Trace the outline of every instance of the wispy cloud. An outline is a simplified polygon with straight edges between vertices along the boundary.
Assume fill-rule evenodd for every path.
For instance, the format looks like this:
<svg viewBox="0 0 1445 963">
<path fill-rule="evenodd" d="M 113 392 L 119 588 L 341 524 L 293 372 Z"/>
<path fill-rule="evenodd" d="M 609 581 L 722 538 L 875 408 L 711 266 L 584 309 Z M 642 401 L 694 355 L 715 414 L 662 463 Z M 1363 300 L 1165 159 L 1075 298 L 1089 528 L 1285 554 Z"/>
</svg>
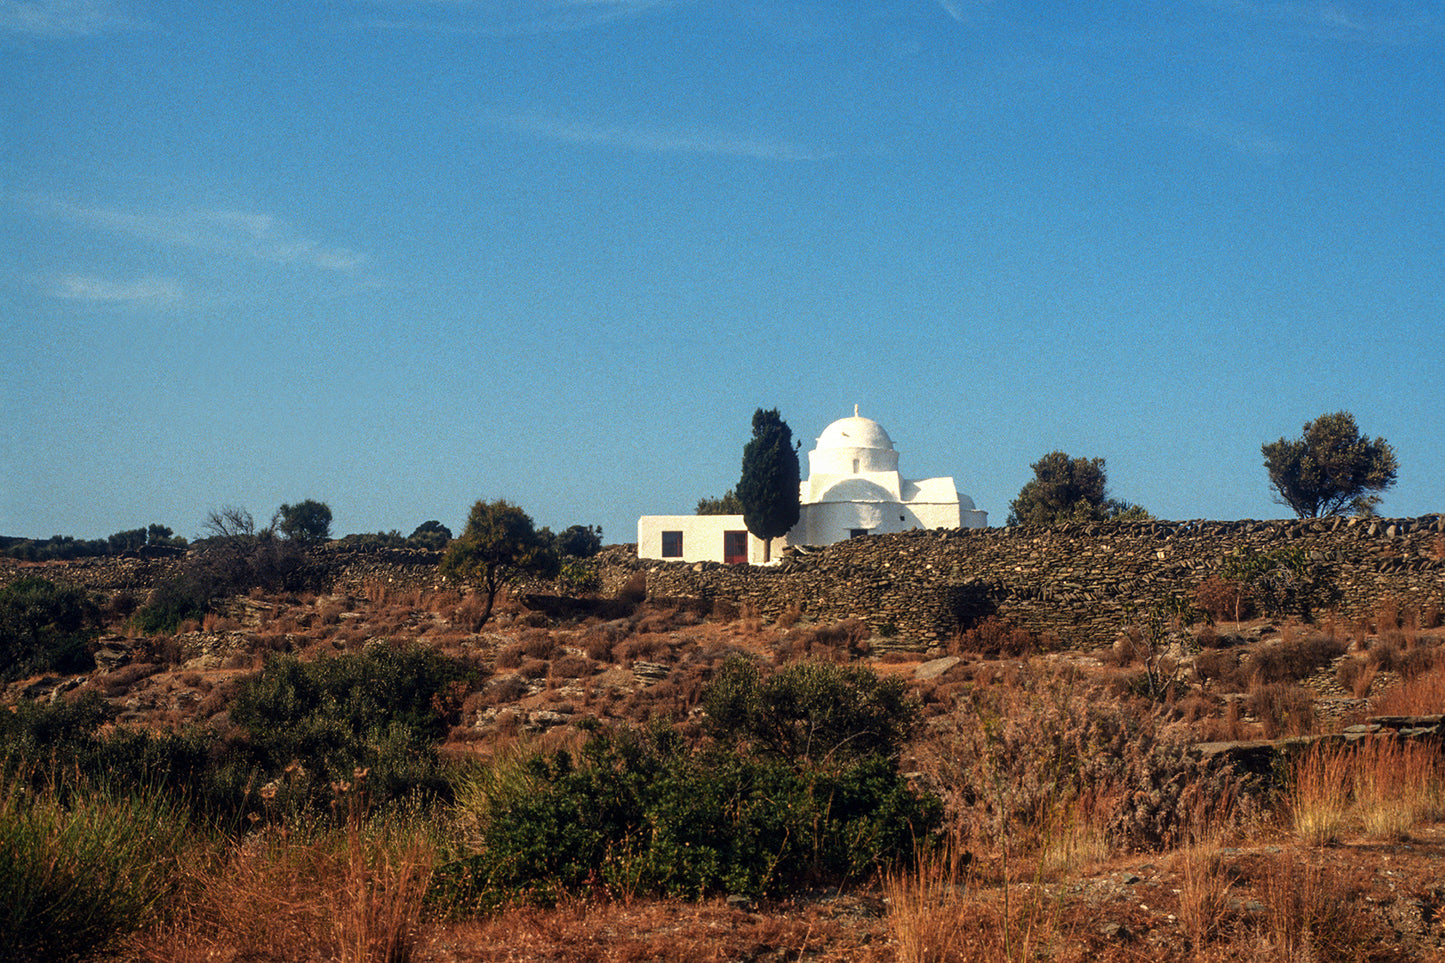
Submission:
<svg viewBox="0 0 1445 963">
<path fill-rule="evenodd" d="M 960 24 L 969 24 L 975 21 L 974 14 L 976 10 L 988 5 L 989 0 L 937 0 L 939 6 L 949 18 Z"/>
<path fill-rule="evenodd" d="M 76 37 L 93 35 L 112 29 L 136 26 L 135 21 L 119 12 L 109 0 L 0 0 L 0 31 L 50 37 Z"/>
<path fill-rule="evenodd" d="M 299 235 L 280 219 L 268 214 L 224 209 L 193 209 L 178 211 L 138 211 L 82 205 L 62 200 L 53 200 L 47 205 L 59 216 L 115 233 L 163 244 L 214 251 L 238 257 L 286 265 L 298 265 L 336 272 L 353 272 L 365 262 L 365 254 L 350 248 L 327 245 Z"/>
<path fill-rule="evenodd" d="M 452 33 L 467 33 L 505 36 L 581 29 L 641 15 L 650 11 L 676 5 L 683 0 L 366 0 L 367 5 L 383 12 L 364 21 L 367 26 L 388 29 Z"/>
<path fill-rule="evenodd" d="M 1445 24 L 1437 4 L 1421 4 L 1415 0 L 1371 0 L 1367 2 L 1350 2 L 1335 0 L 1204 0 L 1208 5 L 1234 12 L 1256 21 L 1275 24 L 1300 30 L 1315 39 L 1383 44 L 1405 44 L 1439 38 L 1445 31 Z"/>
<path fill-rule="evenodd" d="M 1271 165 L 1293 150 L 1293 146 L 1287 141 L 1208 114 L 1196 112 L 1167 115 L 1163 118 L 1165 123 L 1226 147 L 1236 152 Z"/>
<path fill-rule="evenodd" d="M 817 161 L 835 156 L 833 151 L 779 139 L 758 139 L 708 131 L 688 131 L 601 125 L 531 116 L 506 116 L 497 118 L 498 122 L 509 128 L 556 141 L 647 153 L 723 155 L 765 160 L 796 161 Z"/>
<path fill-rule="evenodd" d="M 184 293 L 179 283 L 171 279 L 148 277 L 131 280 L 120 280 L 75 274 L 65 274 L 55 279 L 50 293 L 57 298 L 96 304 L 124 304 L 157 307 L 176 305 L 184 299 Z"/>
</svg>

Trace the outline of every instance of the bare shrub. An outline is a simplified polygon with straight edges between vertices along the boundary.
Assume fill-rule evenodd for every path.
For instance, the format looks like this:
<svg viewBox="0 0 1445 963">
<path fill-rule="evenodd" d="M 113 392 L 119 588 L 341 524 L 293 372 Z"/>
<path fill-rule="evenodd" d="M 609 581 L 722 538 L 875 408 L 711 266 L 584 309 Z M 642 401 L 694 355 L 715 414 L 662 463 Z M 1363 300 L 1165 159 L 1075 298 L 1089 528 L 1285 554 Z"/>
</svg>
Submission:
<svg viewBox="0 0 1445 963">
<path fill-rule="evenodd" d="M 476 592 L 470 592 L 452 609 L 451 620 L 470 632 L 477 633 L 489 618 L 485 594 Z"/>
<path fill-rule="evenodd" d="M 520 648 L 523 654 L 532 659 L 551 659 L 558 647 L 558 643 L 547 629 L 528 629 L 519 636 L 517 644 Z"/>
<path fill-rule="evenodd" d="M 511 674 L 494 679 L 482 693 L 476 705 L 498 706 L 510 704 L 524 697 L 529 692 L 529 688 L 525 680 L 518 674 Z"/>
<path fill-rule="evenodd" d="M 647 579 L 646 572 L 641 569 L 632 573 L 625 582 L 618 590 L 616 598 L 621 601 L 639 605 L 647 599 Z"/>
<path fill-rule="evenodd" d="M 866 623 L 857 619 L 846 619 L 829 625 L 793 629 L 782 640 L 787 656 L 796 657 L 811 655 L 838 660 L 845 660 L 850 657 L 862 655 L 868 653 L 872 630 Z"/>
<path fill-rule="evenodd" d="M 593 628 L 586 631 L 579 641 L 581 647 L 588 657 L 595 661 L 605 663 L 613 661 L 613 650 L 616 640 L 615 636 L 604 629 Z"/>
<path fill-rule="evenodd" d="M 1308 690 L 1292 684 L 1276 683 L 1261 683 L 1256 681 L 1249 694 L 1249 710 L 1260 722 L 1265 738 L 1272 739 L 1287 735 L 1293 736 L 1306 735 L 1314 731 L 1314 695 Z"/>
<path fill-rule="evenodd" d="M 731 599 L 720 597 L 713 599 L 710 616 L 714 621 L 722 623 L 730 623 L 738 620 L 740 611 L 738 605 Z"/>
<path fill-rule="evenodd" d="M 568 679 L 582 678 L 593 674 L 596 668 L 595 664 L 588 658 L 583 656 L 568 654 L 552 661 L 550 674 L 553 678 Z"/>
<path fill-rule="evenodd" d="M 1062 812 L 1086 813 L 1090 828 L 1120 848 L 1159 848 L 1179 838 L 1191 811 L 1211 807 L 1225 814 L 1241 797 L 1238 775 L 1188 756 L 1189 733 L 1161 725 L 1156 713 L 1060 677 L 1018 668 L 1011 681 L 972 686 L 960 692 L 948 724 L 932 726 L 933 736 L 919 744 L 917 754 L 933 788 L 944 799 L 956 839 L 976 852 L 1006 846 L 1020 852 L 1039 851 Z"/>
<path fill-rule="evenodd" d="M 528 658 L 523 660 L 516 673 L 520 677 L 527 679 L 540 679 L 548 674 L 548 661 Z"/>
<path fill-rule="evenodd" d="M 1309 676 L 1346 652 L 1347 644 L 1341 639 L 1299 626 L 1288 626 L 1280 641 L 1274 644 L 1262 646 L 1251 654 L 1248 664 L 1248 671 L 1252 677 L 1262 683 L 1296 682 Z"/>
<path fill-rule="evenodd" d="M 1408 680 L 1430 672 L 1442 664 L 1442 650 L 1435 648 L 1414 647 L 1396 655 L 1394 669 L 1401 677 Z"/>
<path fill-rule="evenodd" d="M 524 649 L 520 643 L 511 643 L 498 650 L 494 664 L 497 669 L 516 669 L 523 663 Z"/>
<path fill-rule="evenodd" d="M 789 629 L 796 625 L 801 618 L 802 613 L 800 606 L 796 603 L 791 603 L 775 618 L 775 624 L 780 628 L 785 629 Z"/>
<path fill-rule="evenodd" d="M 1336 679 L 1340 686 L 1357 698 L 1365 698 L 1369 693 L 1378 672 L 1377 668 L 1366 659 L 1358 656 L 1351 656 L 1340 661 L 1336 668 Z"/>
<path fill-rule="evenodd" d="M 1241 669 L 1241 659 L 1235 651 L 1216 649 L 1208 649 L 1198 653 L 1195 658 L 1195 670 L 1201 680 L 1216 683 L 1219 688 L 1230 690 L 1240 690 L 1247 687 L 1248 681 Z"/>
<path fill-rule="evenodd" d="M 1207 614 L 1214 621 L 1229 621 L 1238 622 L 1253 617 L 1254 605 L 1248 586 L 1238 581 L 1214 576 L 1205 581 L 1194 592 L 1195 605 Z"/>
<path fill-rule="evenodd" d="M 1046 648 L 1036 634 L 1028 630 L 1012 626 L 994 616 L 989 616 L 974 625 L 955 634 L 948 647 L 950 654 L 973 654 L 993 656 L 1022 657 L 1042 651 Z"/>
</svg>

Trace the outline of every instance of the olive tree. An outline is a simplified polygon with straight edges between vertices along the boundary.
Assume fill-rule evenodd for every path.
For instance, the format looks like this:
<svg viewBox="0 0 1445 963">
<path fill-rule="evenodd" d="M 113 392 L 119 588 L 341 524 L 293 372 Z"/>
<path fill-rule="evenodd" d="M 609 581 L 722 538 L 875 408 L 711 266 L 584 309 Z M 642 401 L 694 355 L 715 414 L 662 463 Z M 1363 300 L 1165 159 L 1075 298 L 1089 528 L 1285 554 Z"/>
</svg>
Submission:
<svg viewBox="0 0 1445 963">
<path fill-rule="evenodd" d="M 295 505 L 283 504 L 277 513 L 274 525 L 286 539 L 302 542 L 317 542 L 326 540 L 329 536 L 332 517 L 331 509 L 325 503 L 309 499 Z"/>
<path fill-rule="evenodd" d="M 743 508 L 734 489 L 730 489 L 721 496 L 717 497 L 704 497 L 698 500 L 695 510 L 696 515 L 734 515 L 743 514 Z"/>
<path fill-rule="evenodd" d="M 764 560 L 769 560 L 771 539 L 784 535 L 798 522 L 800 515 L 800 471 L 797 448 L 793 442 L 791 429 L 781 418 L 778 409 L 756 409 L 752 421 L 753 436 L 744 448 L 741 477 L 735 489 L 747 530 L 764 542 Z"/>
<path fill-rule="evenodd" d="M 1072 458 L 1063 451 L 1052 451 L 1031 466 L 1035 477 L 1025 484 L 1011 505 L 1007 524 L 1052 525 L 1076 521 L 1097 521 L 1117 519 L 1148 520 L 1151 516 L 1141 507 L 1108 497 L 1105 458 Z"/>
<path fill-rule="evenodd" d="M 550 533 L 538 530 L 529 516 L 519 507 L 505 500 L 479 501 L 472 506 L 463 534 L 450 544 L 440 568 L 442 574 L 474 585 L 486 596 L 480 625 L 489 620 L 497 595 L 502 588 L 522 576 L 550 579 L 558 574 L 561 565 Z"/>
<path fill-rule="evenodd" d="M 1301 518 L 1340 515 L 1348 511 L 1370 515 L 1381 499 L 1379 494 L 1394 485 L 1398 466 L 1393 448 L 1382 438 L 1369 439 L 1361 435 L 1353 415 L 1345 410 L 1321 416 L 1304 424 L 1301 437 L 1294 439 L 1281 438 L 1261 447 L 1271 487 L 1276 493 L 1278 502 L 1289 507 Z"/>
</svg>

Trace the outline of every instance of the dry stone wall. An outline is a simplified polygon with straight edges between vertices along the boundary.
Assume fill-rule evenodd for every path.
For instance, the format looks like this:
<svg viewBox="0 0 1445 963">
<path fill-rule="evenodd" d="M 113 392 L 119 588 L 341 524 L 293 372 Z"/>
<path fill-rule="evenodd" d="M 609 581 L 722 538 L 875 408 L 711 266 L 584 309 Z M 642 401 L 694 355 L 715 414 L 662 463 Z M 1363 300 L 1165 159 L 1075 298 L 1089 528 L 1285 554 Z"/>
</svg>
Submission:
<svg viewBox="0 0 1445 963">
<path fill-rule="evenodd" d="M 637 560 L 632 546 L 609 546 L 598 558 L 582 563 L 599 573 L 602 593 L 611 596 L 640 570 L 646 572 L 648 595 L 750 604 L 771 620 L 793 605 L 807 618 L 825 622 L 857 617 L 903 646 L 928 647 L 988 616 L 1056 638 L 1068 647 L 1090 647 L 1113 642 L 1130 609 L 1145 609 L 1172 598 L 1187 599 L 1237 551 L 1270 552 L 1283 548 L 1300 548 L 1319 575 L 1338 589 L 1338 609 L 1346 618 L 1369 614 L 1387 596 L 1404 605 L 1445 609 L 1445 516 L 1411 519 L 1352 519 L 1097 523 L 1048 528 L 1028 527 L 919 531 L 859 538 L 807 553 L 793 553 L 774 566 L 672 563 Z M 353 552 L 324 548 L 311 557 L 334 591 L 361 594 L 370 584 L 428 589 L 446 585 L 436 570 L 442 553 L 404 550 Z M 181 559 L 98 559 L 39 566 L 0 564 L 0 584 L 23 572 L 108 590 L 143 590 L 181 563 Z M 519 585 L 520 592 L 551 592 L 551 585 Z"/>
<path fill-rule="evenodd" d="M 1272 552 L 1282 548 L 1301 548 L 1317 573 L 1339 591 L 1338 608 L 1347 618 L 1367 614 L 1387 595 L 1404 604 L 1445 608 L 1445 517 L 1431 516 L 1417 519 L 1332 519 L 1289 521 L 1098 523 L 1046 528 L 1028 527 L 911 532 L 854 539 L 816 552 L 793 555 L 772 568 L 675 563 L 652 564 L 648 576 L 649 595 L 724 598 L 750 603 L 771 618 L 793 604 L 807 617 L 824 620 L 858 617 L 904 644 L 928 646 L 988 615 L 1056 638 L 1070 648 L 1111 643 L 1131 609 L 1146 609 L 1174 598 L 1186 600 L 1237 551 Z"/>
</svg>

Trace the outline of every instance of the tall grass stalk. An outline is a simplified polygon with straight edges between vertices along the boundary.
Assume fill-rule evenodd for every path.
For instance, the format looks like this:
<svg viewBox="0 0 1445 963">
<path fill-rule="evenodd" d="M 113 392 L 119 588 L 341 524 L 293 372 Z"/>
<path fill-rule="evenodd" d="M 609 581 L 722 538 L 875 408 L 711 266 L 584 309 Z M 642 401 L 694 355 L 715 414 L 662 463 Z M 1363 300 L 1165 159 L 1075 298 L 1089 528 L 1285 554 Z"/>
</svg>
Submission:
<svg viewBox="0 0 1445 963">
<path fill-rule="evenodd" d="M 1313 845 L 1325 845 L 1336 841 L 1346 824 L 1350 807 L 1351 757 L 1349 750 L 1339 747 L 1317 745 L 1304 752 L 1294 763 L 1288 795 L 1288 805 L 1295 831 L 1303 840 Z"/>
<path fill-rule="evenodd" d="M 300 963 L 406 963 L 417 936 L 424 897 L 436 859 L 435 846 L 422 821 L 413 815 L 396 813 L 366 817 L 354 810 L 343 828 L 267 829 L 196 867 L 189 900 L 171 930 L 160 935 L 144 948 L 141 958 L 154 963 L 201 963 L 221 951 L 239 959 L 284 960 Z"/>
<path fill-rule="evenodd" d="M 972 922 L 965 911 L 964 889 L 967 881 L 961 876 L 958 861 L 940 853 L 920 853 L 910 869 L 889 872 L 883 880 L 890 910 L 888 920 L 898 963 L 943 963 L 953 958 L 953 951 L 962 944 L 964 935 Z"/>
<path fill-rule="evenodd" d="M 1437 752 L 1430 748 L 1393 739 L 1376 738 L 1359 744 L 1354 753 L 1352 780 L 1355 808 L 1367 836 L 1385 839 L 1399 839 L 1415 826 L 1439 814 L 1440 774 Z"/>
<path fill-rule="evenodd" d="M 0 960 L 73 960 L 106 951 L 154 919 L 175 884 L 171 868 L 184 840 L 185 815 L 180 807 L 160 794 L 143 791 L 123 793 L 89 783 L 34 791 L 17 770 L 6 767 L 0 789 Z"/>
</svg>

